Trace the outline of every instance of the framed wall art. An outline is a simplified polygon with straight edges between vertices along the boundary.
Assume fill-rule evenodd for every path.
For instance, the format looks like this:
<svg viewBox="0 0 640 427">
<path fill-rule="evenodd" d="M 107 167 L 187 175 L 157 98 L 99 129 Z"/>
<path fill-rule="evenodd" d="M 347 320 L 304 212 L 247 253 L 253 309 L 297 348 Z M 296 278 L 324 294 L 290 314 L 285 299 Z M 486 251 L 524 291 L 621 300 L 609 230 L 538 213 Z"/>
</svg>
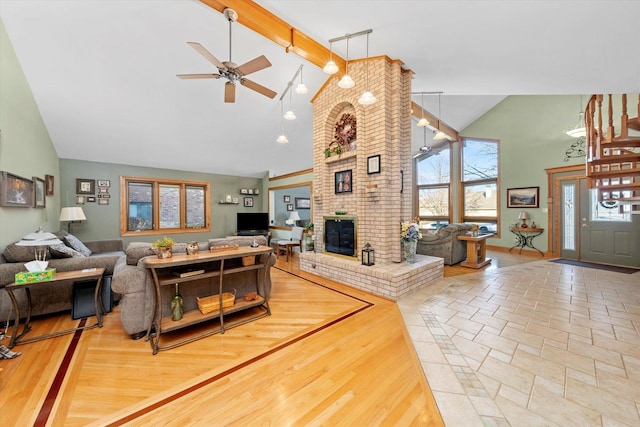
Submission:
<svg viewBox="0 0 640 427">
<path fill-rule="evenodd" d="M 288 195 L 284 195 L 283 197 L 284 203 L 290 203 L 291 199 L 292 198 Z"/>
<path fill-rule="evenodd" d="M 98 205 L 109 205 L 109 199 L 98 199 Z"/>
<path fill-rule="evenodd" d="M 93 195 L 95 194 L 95 180 L 87 179 L 76 179 L 76 194 L 80 194 Z"/>
<path fill-rule="evenodd" d="M 97 186 L 100 187 L 110 187 L 110 180 L 98 180 L 97 182 Z"/>
<path fill-rule="evenodd" d="M 293 204 L 287 204 L 287 211 L 293 211 Z"/>
<path fill-rule="evenodd" d="M 45 195 L 48 196 L 53 196 L 54 194 L 54 176 L 50 175 L 45 175 Z"/>
<path fill-rule="evenodd" d="M 32 207 L 34 202 L 34 181 L 29 179 L 18 176 L 2 170 L 0 173 L 0 206 L 11 207 Z"/>
<path fill-rule="evenodd" d="M 380 173 L 380 155 L 375 155 L 367 158 L 367 173 L 369 174 L 373 174 Z"/>
<path fill-rule="evenodd" d="M 335 172 L 335 193 L 337 194 L 344 193 L 348 193 L 352 192 L 352 170 L 344 170 L 346 171 Z"/>
<path fill-rule="evenodd" d="M 253 207 L 253 197 L 244 197 L 244 206 L 247 207 Z"/>
<path fill-rule="evenodd" d="M 310 199 L 308 198 L 302 198 L 296 197 L 295 200 L 295 205 L 296 209 L 310 209 Z"/>
<path fill-rule="evenodd" d="M 85 204 L 86 200 L 86 198 L 87 197 L 78 195 L 77 197 L 76 195 L 76 204 Z"/>
<path fill-rule="evenodd" d="M 33 207 L 38 208 L 45 208 L 46 204 L 46 197 L 45 199 L 46 191 L 46 183 L 44 179 L 37 177 L 33 177 L 34 191 L 34 202 Z"/>
<path fill-rule="evenodd" d="M 525 187 L 523 188 L 511 188 L 507 189 L 507 204 L 508 208 L 539 208 L 539 187 Z"/>
</svg>

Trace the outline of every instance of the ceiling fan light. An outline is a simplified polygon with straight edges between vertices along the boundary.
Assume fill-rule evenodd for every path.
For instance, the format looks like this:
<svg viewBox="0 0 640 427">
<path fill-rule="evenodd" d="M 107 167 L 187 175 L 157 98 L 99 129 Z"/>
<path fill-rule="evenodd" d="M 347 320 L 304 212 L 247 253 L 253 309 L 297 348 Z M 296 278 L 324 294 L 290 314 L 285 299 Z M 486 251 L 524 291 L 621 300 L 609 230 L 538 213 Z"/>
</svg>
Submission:
<svg viewBox="0 0 640 427">
<path fill-rule="evenodd" d="M 362 105 L 370 105 L 376 102 L 377 100 L 375 96 L 370 92 L 369 91 L 365 91 L 358 100 L 358 103 Z"/>
<path fill-rule="evenodd" d="M 327 64 L 323 67 L 323 71 L 327 74 L 333 75 L 333 74 L 337 73 L 339 69 L 337 65 L 336 65 L 334 61 L 331 60 L 327 62 Z"/>
<path fill-rule="evenodd" d="M 418 121 L 417 126 L 420 127 L 424 127 L 429 126 L 430 123 L 429 122 L 425 117 L 423 117 Z"/>
<path fill-rule="evenodd" d="M 295 92 L 298 94 L 305 94 L 308 92 L 308 88 L 302 83 L 301 83 L 295 88 Z"/>
<path fill-rule="evenodd" d="M 287 137 L 283 134 L 282 134 L 277 138 L 277 142 L 281 144 L 284 144 L 289 142 Z"/>
<path fill-rule="evenodd" d="M 289 110 L 283 116 L 284 119 L 289 120 L 295 120 L 296 118 L 296 117 L 293 111 Z"/>
<path fill-rule="evenodd" d="M 344 89 L 354 88 L 355 84 L 355 83 L 351 77 L 347 74 L 346 73 L 338 83 L 338 86 Z"/>
</svg>

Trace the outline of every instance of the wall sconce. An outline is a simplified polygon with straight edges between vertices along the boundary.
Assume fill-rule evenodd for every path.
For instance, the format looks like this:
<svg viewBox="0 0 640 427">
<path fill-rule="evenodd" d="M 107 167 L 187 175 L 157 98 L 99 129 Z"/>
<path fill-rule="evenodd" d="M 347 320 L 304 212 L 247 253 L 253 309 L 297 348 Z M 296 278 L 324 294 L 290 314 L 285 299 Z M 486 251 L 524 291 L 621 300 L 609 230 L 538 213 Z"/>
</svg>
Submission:
<svg viewBox="0 0 640 427">
<path fill-rule="evenodd" d="M 375 251 L 372 246 L 368 243 L 366 243 L 362 250 L 361 255 L 361 261 L 362 265 L 369 266 L 373 266 L 375 263 Z"/>
</svg>

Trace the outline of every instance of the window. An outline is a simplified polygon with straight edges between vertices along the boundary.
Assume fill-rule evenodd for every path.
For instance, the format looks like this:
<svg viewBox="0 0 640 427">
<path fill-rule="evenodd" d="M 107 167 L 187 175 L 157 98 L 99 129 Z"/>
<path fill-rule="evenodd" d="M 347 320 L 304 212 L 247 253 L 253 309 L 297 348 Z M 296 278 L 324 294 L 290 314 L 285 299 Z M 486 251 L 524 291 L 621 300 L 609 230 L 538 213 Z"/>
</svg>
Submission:
<svg viewBox="0 0 640 427">
<path fill-rule="evenodd" d="M 417 210 L 421 228 L 430 229 L 436 229 L 449 224 L 451 215 L 450 202 L 450 187 L 451 169 L 450 148 L 448 143 L 440 146 L 432 147 L 431 151 L 426 153 L 417 159 L 416 164 L 416 173 L 417 195 L 416 199 L 418 204 Z"/>
<path fill-rule="evenodd" d="M 461 178 L 463 206 L 462 213 L 462 221 L 478 224 L 482 232 L 488 232 L 497 233 L 498 227 L 498 202 L 499 198 L 498 183 L 498 141 L 463 138 L 461 145 L 462 149 Z"/>
<path fill-rule="evenodd" d="M 131 177 L 121 177 L 121 192 L 124 196 L 121 203 L 121 235 L 125 236 L 130 235 L 170 233 L 185 232 L 201 232 L 210 230 L 210 211 L 208 198 L 209 190 L 209 182 L 184 181 Z"/>
</svg>

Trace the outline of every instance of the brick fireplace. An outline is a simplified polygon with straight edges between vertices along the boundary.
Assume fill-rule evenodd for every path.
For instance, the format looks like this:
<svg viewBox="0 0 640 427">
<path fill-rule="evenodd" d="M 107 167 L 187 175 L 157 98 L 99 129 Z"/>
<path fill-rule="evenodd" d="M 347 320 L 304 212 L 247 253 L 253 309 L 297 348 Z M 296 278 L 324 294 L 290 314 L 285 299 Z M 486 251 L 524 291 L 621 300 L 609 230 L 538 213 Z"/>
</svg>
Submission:
<svg viewBox="0 0 640 427">
<path fill-rule="evenodd" d="M 337 86 L 338 74 L 330 78 L 313 99 L 314 119 L 314 151 L 313 220 L 315 227 L 315 252 L 301 252 L 301 268 L 384 296 L 395 298 L 442 276 L 443 266 L 442 259 L 418 255 L 418 262 L 414 264 L 403 263 L 401 258 L 400 221 L 410 221 L 412 214 L 411 91 L 412 72 L 402 69 L 402 62 L 384 57 L 369 58 L 369 90 L 377 97 L 377 102 L 368 106 L 359 105 L 357 100 L 366 87 L 366 60 L 349 62 L 349 73 L 357 83 L 353 89 L 343 89 Z M 326 253 L 324 219 L 342 217 L 353 219 L 356 224 L 353 243 L 356 257 Z M 327 158 L 324 150 L 337 146 L 333 142 L 338 123 L 341 131 L 346 117 L 355 117 L 356 136 L 340 154 L 333 153 Z M 368 267 L 360 265 L 361 248 L 368 242 L 375 248 L 376 265 Z M 368 168 L 369 160 L 377 160 L 379 155 L 379 172 L 373 173 Z"/>
</svg>

